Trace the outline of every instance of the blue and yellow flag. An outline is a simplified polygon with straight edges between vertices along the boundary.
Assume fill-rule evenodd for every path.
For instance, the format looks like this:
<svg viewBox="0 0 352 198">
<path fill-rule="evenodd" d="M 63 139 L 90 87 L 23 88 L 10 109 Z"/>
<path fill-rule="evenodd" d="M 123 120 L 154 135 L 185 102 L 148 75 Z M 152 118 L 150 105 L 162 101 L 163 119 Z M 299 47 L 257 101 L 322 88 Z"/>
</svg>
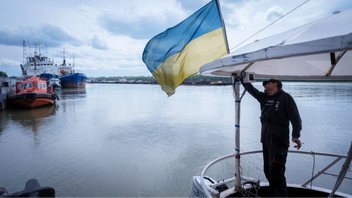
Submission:
<svg viewBox="0 0 352 198">
<path fill-rule="evenodd" d="M 213 0 L 186 19 L 177 25 L 168 29 L 152 38 L 147 44 L 144 50 L 142 59 L 161 87 L 167 94 L 169 96 L 173 95 L 177 86 L 178 86 L 187 78 L 199 72 L 201 66 L 224 56 L 228 53 L 225 36 L 222 23 L 217 1 Z"/>
</svg>

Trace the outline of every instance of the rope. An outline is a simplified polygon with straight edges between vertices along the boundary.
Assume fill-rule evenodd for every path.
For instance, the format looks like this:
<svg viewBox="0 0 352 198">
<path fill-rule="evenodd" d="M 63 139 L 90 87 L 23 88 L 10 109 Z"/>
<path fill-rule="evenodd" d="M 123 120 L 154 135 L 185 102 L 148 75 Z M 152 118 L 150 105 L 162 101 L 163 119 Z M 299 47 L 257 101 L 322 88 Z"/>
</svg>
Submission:
<svg viewBox="0 0 352 198">
<path fill-rule="evenodd" d="M 278 21 L 279 20 L 286 16 L 292 12 L 297 9 L 301 6 L 309 1 L 310 0 L 306 0 L 306 1 L 295 8 L 289 12 L 279 18 L 273 22 L 262 29 L 245 40 L 234 47 L 230 50 L 230 51 L 242 44 L 248 40 L 262 31 Z"/>
<path fill-rule="evenodd" d="M 279 18 L 259 31 L 245 40 L 234 47 L 230 50 L 229 54 L 231 51 L 232 50 L 234 49 L 248 40 L 262 31 L 278 21 L 292 12 L 297 9 L 301 6 L 309 1 L 310 0 L 306 0 L 306 1 L 295 8 L 289 12 Z M 228 54 L 228 53 L 225 53 L 221 55 L 212 61 L 218 60 L 221 57 Z"/>
</svg>

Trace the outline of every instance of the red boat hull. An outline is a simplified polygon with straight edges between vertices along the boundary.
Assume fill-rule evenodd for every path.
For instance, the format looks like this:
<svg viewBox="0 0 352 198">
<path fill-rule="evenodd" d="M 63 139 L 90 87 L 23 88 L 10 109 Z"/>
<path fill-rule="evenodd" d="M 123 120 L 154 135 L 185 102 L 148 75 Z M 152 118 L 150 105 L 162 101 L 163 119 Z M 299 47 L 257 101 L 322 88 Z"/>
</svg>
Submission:
<svg viewBox="0 0 352 198">
<path fill-rule="evenodd" d="M 39 99 L 32 100 L 30 99 L 26 100 L 22 99 L 16 100 L 12 102 L 12 105 L 24 107 L 29 108 L 34 108 L 36 107 L 45 105 L 50 104 L 54 104 L 55 101 L 51 99 L 37 98 Z"/>
<path fill-rule="evenodd" d="M 17 94 L 11 97 L 10 98 L 10 102 L 11 100 L 13 106 L 17 106 L 29 108 L 33 108 L 49 104 L 54 104 L 56 99 L 54 95 L 53 94 L 39 93 L 32 93 L 28 94 Z"/>
</svg>

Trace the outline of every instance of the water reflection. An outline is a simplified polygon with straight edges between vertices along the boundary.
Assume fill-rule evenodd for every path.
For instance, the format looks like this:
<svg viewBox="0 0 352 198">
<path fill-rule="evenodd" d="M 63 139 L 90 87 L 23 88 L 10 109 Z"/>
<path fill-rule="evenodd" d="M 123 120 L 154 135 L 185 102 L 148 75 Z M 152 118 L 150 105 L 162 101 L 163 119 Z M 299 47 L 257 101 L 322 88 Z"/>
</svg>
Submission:
<svg viewBox="0 0 352 198">
<path fill-rule="evenodd" d="M 57 91 L 56 94 L 58 94 L 60 98 L 60 100 L 71 99 L 82 98 L 86 98 L 86 88 L 64 88 L 64 89 Z"/>
<path fill-rule="evenodd" d="M 9 114 L 10 120 L 11 120 L 19 124 L 33 132 L 34 136 L 36 136 L 39 130 L 40 132 L 42 127 L 46 124 L 46 120 L 41 118 L 49 117 L 54 115 L 56 111 L 55 110 L 57 106 L 54 104 L 55 105 L 50 105 L 42 106 L 37 108 L 29 109 L 17 108 L 13 108 L 9 110 Z"/>
<path fill-rule="evenodd" d="M 346 103 L 350 103 L 352 102 L 351 97 L 352 99 L 352 85 L 349 83 L 337 83 L 339 82 L 333 83 L 308 83 L 310 82 L 304 83 L 299 83 L 285 82 L 284 87 L 285 90 L 289 90 L 291 95 L 293 95 L 297 98 L 305 98 L 308 100 L 316 100 L 320 101 L 333 100 L 337 100 L 340 102 Z"/>
<path fill-rule="evenodd" d="M 80 107 L 80 105 L 86 101 L 87 95 L 86 88 L 65 88 L 55 93 L 59 96 L 60 100 L 57 104 L 59 105 L 63 112 L 72 112 L 72 113 L 76 112 L 76 109 Z"/>
<path fill-rule="evenodd" d="M 6 126 L 8 122 L 9 118 L 9 116 L 6 110 L 4 111 L 0 111 L 0 138 L 3 132 L 4 131 L 6 130 Z"/>
</svg>

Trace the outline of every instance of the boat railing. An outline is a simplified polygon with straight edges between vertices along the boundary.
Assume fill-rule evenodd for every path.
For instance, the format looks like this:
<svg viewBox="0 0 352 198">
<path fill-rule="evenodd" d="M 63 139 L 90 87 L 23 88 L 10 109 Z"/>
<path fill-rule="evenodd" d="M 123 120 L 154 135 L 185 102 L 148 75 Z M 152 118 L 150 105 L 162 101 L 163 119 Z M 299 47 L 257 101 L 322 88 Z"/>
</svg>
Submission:
<svg viewBox="0 0 352 198">
<path fill-rule="evenodd" d="M 206 166 L 201 173 L 200 180 L 203 189 L 205 194 L 208 197 L 212 197 L 209 195 L 214 194 L 218 194 L 218 193 L 215 189 L 216 187 L 236 181 L 236 177 L 230 178 L 225 180 L 225 179 L 209 186 L 205 184 L 204 179 L 206 175 L 207 170 L 215 164 L 222 161 L 226 159 L 233 158 L 237 156 L 237 153 L 233 154 L 221 157 L 211 162 L 207 165 Z M 343 155 L 314 152 L 300 151 L 289 150 L 288 152 L 291 153 L 310 155 L 314 154 L 315 155 L 326 156 L 335 158 L 335 160 L 334 160 L 319 171 L 313 176 L 308 180 L 302 184 L 302 187 L 306 187 L 306 185 L 310 183 L 314 180 L 316 179 L 323 174 L 333 176 L 338 176 L 338 175 L 326 172 L 326 171 L 332 167 L 342 159 L 347 158 L 347 156 Z M 259 180 L 253 178 L 242 176 L 241 175 L 241 180 L 243 180 L 250 183 L 259 183 Z M 241 157 L 245 155 L 248 155 L 262 153 L 262 150 L 258 150 L 256 151 L 252 151 L 240 153 Z M 231 189 L 226 190 L 230 192 L 223 192 L 228 194 L 234 192 L 234 188 L 229 188 Z M 351 177 L 344 176 L 344 178 L 348 179 L 352 179 Z"/>
</svg>

